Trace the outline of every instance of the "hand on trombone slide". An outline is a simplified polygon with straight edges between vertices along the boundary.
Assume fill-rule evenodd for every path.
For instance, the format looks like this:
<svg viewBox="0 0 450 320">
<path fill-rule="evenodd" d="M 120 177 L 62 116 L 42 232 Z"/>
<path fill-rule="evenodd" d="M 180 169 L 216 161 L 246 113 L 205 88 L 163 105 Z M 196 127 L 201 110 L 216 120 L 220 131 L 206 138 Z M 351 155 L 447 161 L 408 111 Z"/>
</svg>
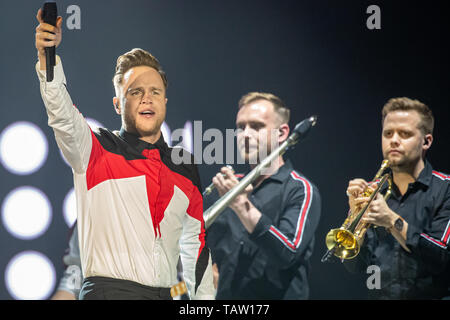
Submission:
<svg viewBox="0 0 450 320">
<path fill-rule="evenodd" d="M 239 183 L 238 179 L 235 175 L 233 170 L 229 167 L 222 167 L 219 173 L 218 173 L 213 177 L 212 182 L 218 192 L 220 197 L 221 197 L 225 194 L 231 189 Z M 229 206 L 233 209 L 233 208 L 242 204 L 248 200 L 248 196 L 253 190 L 252 183 L 245 188 L 243 192 L 239 195 L 231 202 Z"/>
</svg>

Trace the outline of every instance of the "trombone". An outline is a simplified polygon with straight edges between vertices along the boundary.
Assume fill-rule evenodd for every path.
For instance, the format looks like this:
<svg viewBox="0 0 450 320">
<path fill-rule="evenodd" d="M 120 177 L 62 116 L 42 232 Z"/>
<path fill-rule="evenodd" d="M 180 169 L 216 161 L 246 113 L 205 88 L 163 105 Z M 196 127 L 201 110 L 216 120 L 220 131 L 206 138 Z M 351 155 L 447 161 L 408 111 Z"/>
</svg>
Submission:
<svg viewBox="0 0 450 320">
<path fill-rule="evenodd" d="M 361 209 L 355 213 L 350 212 L 343 224 L 340 228 L 330 230 L 326 236 L 326 245 L 328 249 L 321 261 L 324 262 L 328 261 L 333 255 L 339 258 L 343 261 L 346 259 L 352 259 L 358 255 L 367 230 L 372 224 L 362 222 L 361 219 L 367 211 L 370 205 L 385 183 L 388 182 L 388 188 L 384 196 L 386 201 L 392 193 L 392 177 L 390 172 L 383 174 L 389 167 L 389 160 L 384 160 L 380 168 L 374 177 L 373 181 L 378 183 L 377 188 L 374 190 L 367 186 L 362 195 L 370 198 Z"/>
<path fill-rule="evenodd" d="M 210 195 L 215 188 L 215 187 L 214 183 L 212 183 L 206 187 L 202 194 L 203 197 Z M 227 169 L 228 167 L 234 174 L 234 170 L 232 166 L 230 165 L 226 165 Z M 225 176 L 225 174 L 221 174 L 224 176 Z"/>
<path fill-rule="evenodd" d="M 227 207 L 237 195 L 241 193 L 245 188 L 259 177 L 263 169 L 269 166 L 271 162 L 279 156 L 284 154 L 288 148 L 294 145 L 300 141 L 300 138 L 304 138 L 312 127 L 317 123 L 317 116 L 312 116 L 304 120 L 296 125 L 291 135 L 279 146 L 265 158 L 236 185 L 219 199 L 209 208 L 205 211 L 203 215 L 206 229 L 208 229 L 217 218 Z"/>
</svg>

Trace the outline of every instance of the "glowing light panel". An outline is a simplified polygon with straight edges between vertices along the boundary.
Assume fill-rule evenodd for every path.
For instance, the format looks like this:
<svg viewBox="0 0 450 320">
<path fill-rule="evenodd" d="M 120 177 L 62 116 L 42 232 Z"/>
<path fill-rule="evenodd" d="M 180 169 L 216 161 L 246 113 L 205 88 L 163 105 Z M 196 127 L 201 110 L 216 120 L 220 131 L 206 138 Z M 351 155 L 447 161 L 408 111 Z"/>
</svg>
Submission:
<svg viewBox="0 0 450 320">
<path fill-rule="evenodd" d="M 25 251 L 14 256 L 6 267 L 5 278 L 6 286 L 8 291 L 13 298 L 19 300 L 38 300 L 47 299 L 53 291 L 55 286 L 56 278 L 54 267 L 51 261 L 44 255 L 35 251 Z"/>
<path fill-rule="evenodd" d="M 67 194 L 64 200 L 63 207 L 63 211 L 64 217 L 66 224 L 70 227 L 72 227 L 75 222 L 77 218 L 76 205 L 76 201 L 74 189 L 72 188 Z"/>
<path fill-rule="evenodd" d="M 10 233 L 19 239 L 28 240 L 36 238 L 43 234 L 47 230 L 52 218 L 52 214 L 51 205 L 48 199 L 44 193 L 38 189 L 29 186 L 25 186 L 14 189 L 6 196 L 2 206 L 2 216 L 3 224 Z"/>
<path fill-rule="evenodd" d="M 0 135 L 0 161 L 7 170 L 18 175 L 27 175 L 39 170 L 46 160 L 48 152 L 48 143 L 46 138 L 41 129 L 33 123 L 21 121 L 13 123 L 6 127 Z"/>
</svg>

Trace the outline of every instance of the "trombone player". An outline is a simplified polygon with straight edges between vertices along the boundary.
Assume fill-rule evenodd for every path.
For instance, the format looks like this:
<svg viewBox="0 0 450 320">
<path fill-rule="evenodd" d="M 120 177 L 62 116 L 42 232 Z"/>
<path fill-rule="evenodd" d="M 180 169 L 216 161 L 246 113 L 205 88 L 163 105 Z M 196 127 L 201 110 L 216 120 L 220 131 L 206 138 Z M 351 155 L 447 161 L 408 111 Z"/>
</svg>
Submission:
<svg viewBox="0 0 450 320">
<path fill-rule="evenodd" d="M 321 203 L 318 189 L 305 177 L 293 169 L 291 162 L 280 157 L 272 162 L 268 169 L 231 202 L 228 209 L 221 214 L 208 230 L 207 244 L 211 251 L 218 284 L 216 299 L 307 299 L 309 294 L 308 278 L 309 264 L 308 260 L 312 253 L 314 241 L 314 234 L 319 221 Z M 252 169 L 263 160 L 263 154 L 269 155 L 274 149 L 274 140 L 280 144 L 289 137 L 289 110 L 279 98 L 270 93 L 251 92 L 241 97 L 235 124 L 238 130 L 237 141 L 239 152 Z M 238 183 L 232 171 L 224 166 L 212 180 L 221 197 Z"/>
<path fill-rule="evenodd" d="M 355 259 L 346 261 L 345 266 L 351 271 L 366 271 L 367 266 L 376 264 L 380 269 L 380 288 L 369 290 L 369 297 L 377 299 L 440 299 L 449 295 L 450 285 L 449 250 L 450 230 L 450 176 L 434 170 L 425 157 L 433 142 L 434 119 L 431 110 L 420 101 L 407 98 L 393 98 L 386 103 L 382 111 L 382 148 L 384 159 L 388 159 L 392 173 L 392 192 L 387 202 L 379 192 L 362 218 L 362 222 L 371 224 L 378 227 L 368 229 L 360 254 Z M 347 192 L 351 213 L 363 204 L 368 202 L 368 198 L 362 194 L 368 188 L 373 189 L 374 184 L 361 179 L 352 179 L 348 185 Z"/>
</svg>

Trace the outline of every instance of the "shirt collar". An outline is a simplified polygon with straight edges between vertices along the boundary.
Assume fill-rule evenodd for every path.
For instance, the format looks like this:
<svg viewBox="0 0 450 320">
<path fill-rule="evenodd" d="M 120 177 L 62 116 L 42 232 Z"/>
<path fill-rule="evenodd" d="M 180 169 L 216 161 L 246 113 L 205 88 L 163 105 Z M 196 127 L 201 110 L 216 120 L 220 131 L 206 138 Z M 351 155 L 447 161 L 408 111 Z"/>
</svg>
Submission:
<svg viewBox="0 0 450 320">
<path fill-rule="evenodd" d="M 416 183 L 420 183 L 426 186 L 429 186 L 431 182 L 432 178 L 432 173 L 433 169 L 430 163 L 425 158 L 425 164 L 424 168 L 419 175 L 416 181 Z"/>
<path fill-rule="evenodd" d="M 280 182 L 284 182 L 287 178 L 293 169 L 293 167 L 291 161 L 288 159 L 286 159 L 284 164 L 279 168 L 277 172 L 268 178 L 269 179 L 275 180 Z"/>
<path fill-rule="evenodd" d="M 432 172 L 433 170 L 431 165 L 425 158 L 424 170 L 423 168 L 418 177 L 412 184 L 412 185 L 416 185 L 418 188 L 420 184 L 421 185 L 427 187 L 429 187 L 431 183 L 432 176 Z M 400 192 L 394 182 L 393 184 L 393 188 L 396 198 L 400 197 Z M 387 188 L 387 185 L 386 187 L 383 188 Z"/>
<path fill-rule="evenodd" d="M 292 172 L 293 168 L 291 161 L 289 159 L 285 159 L 284 164 L 277 170 L 278 171 L 264 180 L 274 180 L 281 183 L 285 181 L 291 172 Z M 252 170 L 248 170 L 242 175 L 245 176 Z"/>
<path fill-rule="evenodd" d="M 169 149 L 167 145 L 164 140 L 162 133 L 161 134 L 159 139 L 153 144 L 140 139 L 137 135 L 128 132 L 121 128 L 119 133 L 120 137 L 126 141 L 128 143 L 137 149 L 142 152 L 143 150 L 148 149 L 152 149 L 156 148 L 160 150 L 165 152 Z"/>
</svg>

